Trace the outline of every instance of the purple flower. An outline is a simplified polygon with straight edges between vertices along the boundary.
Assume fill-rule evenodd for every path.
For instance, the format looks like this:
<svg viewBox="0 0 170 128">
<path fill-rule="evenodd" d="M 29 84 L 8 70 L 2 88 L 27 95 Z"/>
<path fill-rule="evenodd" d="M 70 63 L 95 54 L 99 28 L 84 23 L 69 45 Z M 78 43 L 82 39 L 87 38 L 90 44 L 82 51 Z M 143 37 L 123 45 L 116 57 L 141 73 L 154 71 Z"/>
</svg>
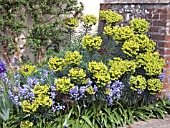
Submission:
<svg viewBox="0 0 170 128">
<path fill-rule="evenodd" d="M 51 92 L 51 98 L 54 99 L 55 99 L 56 94 L 54 93 L 56 92 Z"/>
<path fill-rule="evenodd" d="M 85 86 L 81 86 L 80 89 L 78 86 L 74 86 L 74 88 L 72 88 L 69 92 L 70 98 L 73 99 L 78 100 L 83 97 L 86 90 L 86 87 Z"/>
<path fill-rule="evenodd" d="M 166 74 L 162 73 L 157 77 L 159 78 L 162 83 L 164 78 L 165 78 L 165 75 Z"/>
<path fill-rule="evenodd" d="M 69 93 L 71 97 L 69 98 L 72 98 L 76 100 L 78 99 L 79 92 L 77 91 L 79 91 L 78 86 L 74 86 L 74 88 L 72 88 L 69 92 Z"/>
<path fill-rule="evenodd" d="M 155 107 L 157 108 L 159 106 L 156 102 Z"/>
<path fill-rule="evenodd" d="M 65 123 L 64 126 L 66 128 L 68 128 L 68 124 Z"/>
<path fill-rule="evenodd" d="M 98 91 L 98 87 L 95 85 L 94 84 L 94 88 L 93 88 L 96 93 Z"/>
<path fill-rule="evenodd" d="M 54 84 L 52 87 L 51 85 L 51 91 L 56 91 L 56 88 Z"/>
<path fill-rule="evenodd" d="M 0 73 L 5 73 L 7 69 L 5 63 L 1 61 L 0 62 Z"/>
<path fill-rule="evenodd" d="M 79 90 L 79 92 L 81 95 L 85 95 L 84 94 L 86 90 L 86 87 L 85 86 L 81 86 Z"/>
<path fill-rule="evenodd" d="M 88 80 L 87 85 L 89 86 L 93 83 L 89 77 Z"/>
<path fill-rule="evenodd" d="M 168 96 L 168 101 L 170 101 L 170 93 Z"/>
<path fill-rule="evenodd" d="M 55 113 L 56 110 L 64 110 L 65 108 L 65 106 L 59 104 L 59 102 L 56 106 L 54 101 L 53 100 L 52 105 L 52 109 Z"/>
<path fill-rule="evenodd" d="M 109 85 L 105 88 L 107 88 L 111 91 L 110 92 L 106 97 L 106 101 L 108 101 L 109 105 L 113 103 L 114 100 L 119 99 L 120 99 L 122 90 L 124 86 L 123 83 L 118 80 L 114 82 L 109 86 Z"/>
<path fill-rule="evenodd" d="M 33 78 L 29 77 L 28 76 L 27 83 L 28 81 L 28 86 L 32 88 L 33 88 L 35 84 L 38 84 L 39 80 L 37 78 L 31 77 Z"/>
<path fill-rule="evenodd" d="M 137 91 L 138 94 L 143 94 L 141 93 L 145 90 L 138 89 L 138 93 Z"/>
</svg>

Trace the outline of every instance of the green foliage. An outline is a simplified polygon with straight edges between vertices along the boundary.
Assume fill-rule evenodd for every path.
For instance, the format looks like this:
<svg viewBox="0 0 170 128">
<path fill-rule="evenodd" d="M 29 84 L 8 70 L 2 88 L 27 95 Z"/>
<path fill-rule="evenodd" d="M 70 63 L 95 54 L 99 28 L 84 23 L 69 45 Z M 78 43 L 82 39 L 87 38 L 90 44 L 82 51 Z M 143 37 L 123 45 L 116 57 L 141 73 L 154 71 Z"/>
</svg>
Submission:
<svg viewBox="0 0 170 128">
<path fill-rule="evenodd" d="M 136 120 L 140 119 L 145 120 L 151 117 L 162 118 L 170 109 L 168 101 L 159 101 L 155 95 L 158 92 L 160 92 L 163 86 L 161 80 L 157 78 L 162 72 L 164 61 L 155 50 L 156 43 L 148 38 L 144 33 L 147 30 L 140 27 L 146 22 L 136 19 L 130 23 L 130 26 L 121 27 L 113 25 L 123 19 L 122 16 L 111 11 L 100 11 L 101 19 L 106 21 L 105 33 L 110 42 L 104 42 L 103 36 L 98 36 L 86 35 L 93 25 L 95 25 L 96 19 L 94 16 L 89 15 L 83 16 L 82 21 L 84 22 L 85 36 L 81 37 L 71 44 L 66 46 L 63 51 L 56 53 L 54 48 L 49 54 L 51 58 L 40 69 L 30 65 L 24 65 L 16 72 L 14 88 L 6 88 L 11 92 L 9 97 L 15 99 L 11 101 L 17 109 L 12 109 L 11 112 L 14 116 L 9 117 L 9 106 L 5 105 L 1 107 L 1 119 L 5 114 L 6 118 L 2 122 L 11 127 L 24 127 L 25 125 L 39 128 L 44 127 L 68 127 L 72 128 L 87 127 L 95 128 L 100 127 L 112 128 L 129 124 Z M 26 11 L 30 11 L 30 16 L 33 21 L 33 27 L 30 29 L 27 43 L 34 52 L 40 63 L 43 56 L 42 50 L 56 44 L 58 39 L 64 39 L 68 34 L 70 37 L 70 41 L 73 41 L 72 34 L 77 26 L 79 15 L 74 12 L 82 10 L 77 7 L 77 1 L 69 1 L 63 0 L 59 2 L 55 1 L 39 1 L 35 0 L 30 4 L 28 0 L 28 7 Z M 113 56 L 107 52 L 106 56 L 98 53 L 102 51 L 101 43 L 106 43 L 110 44 L 114 40 L 118 43 L 114 46 L 120 47 L 123 57 L 119 55 Z M 138 22 L 142 22 L 137 27 L 133 26 Z M 61 16 L 66 13 L 66 19 L 61 18 Z M 8 102 L 6 97 L 3 103 Z M 69 6 L 66 4 L 72 4 Z"/>
<path fill-rule="evenodd" d="M 72 23 L 73 24 L 78 27 L 78 19 L 76 18 L 80 18 L 82 14 L 83 9 L 83 5 L 81 2 L 80 4 L 75 0 L 62 0 L 58 1 L 50 0 L 17 0 L 13 1 L 9 0 L 1 0 L 0 3 L 0 12 L 2 15 L 0 19 L 0 32 L 2 33 L 2 37 L 4 37 L 0 39 L 1 44 L 3 48 L 3 51 L 0 51 L 5 55 L 3 56 L 7 63 L 11 65 L 12 67 L 11 61 L 9 57 L 9 55 L 14 53 L 17 52 L 17 57 L 20 62 L 22 61 L 21 56 L 20 46 L 18 46 L 18 42 L 15 40 L 23 33 L 28 33 L 26 37 L 27 41 L 25 45 L 26 46 L 30 48 L 31 52 L 33 52 L 35 56 L 35 62 L 40 63 L 41 63 L 43 56 L 44 58 L 43 50 L 48 50 L 45 48 L 54 47 L 54 48 L 57 53 L 59 49 L 59 45 L 62 45 L 63 38 L 66 38 L 70 28 L 66 27 L 68 23 L 70 26 L 71 24 L 71 29 L 73 29 Z M 65 18 L 61 17 L 64 15 L 66 17 L 72 17 L 70 22 L 64 22 Z M 28 19 L 31 23 L 29 21 L 29 26 L 27 23 Z"/>
<path fill-rule="evenodd" d="M 144 19 L 136 18 L 130 21 L 130 26 L 132 30 L 133 30 L 135 34 L 142 34 L 148 31 L 149 27 L 149 22 L 148 22 Z"/>
</svg>

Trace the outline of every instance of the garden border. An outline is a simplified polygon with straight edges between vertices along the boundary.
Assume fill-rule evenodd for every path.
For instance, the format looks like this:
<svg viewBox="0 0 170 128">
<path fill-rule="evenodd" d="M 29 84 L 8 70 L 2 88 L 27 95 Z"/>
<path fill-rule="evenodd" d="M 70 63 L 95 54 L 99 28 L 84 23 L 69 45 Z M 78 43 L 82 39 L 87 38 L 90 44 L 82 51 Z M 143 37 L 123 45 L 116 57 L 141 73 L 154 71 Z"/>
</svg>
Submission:
<svg viewBox="0 0 170 128">
<path fill-rule="evenodd" d="M 149 37 L 153 40 L 157 42 L 157 50 L 165 60 L 165 66 L 163 70 L 165 76 L 163 84 L 164 82 L 164 88 L 161 93 L 161 96 L 165 95 L 170 94 L 170 0 L 113 0 L 115 1 L 109 0 L 105 0 L 105 2 L 101 3 L 100 6 L 100 10 L 111 10 L 123 15 L 125 20 L 126 21 L 122 24 L 127 24 L 128 22 L 129 21 L 135 17 L 139 17 L 144 18 L 150 23 L 150 28 L 148 33 L 147 33 Z M 98 26 L 99 31 L 103 30 L 104 25 L 100 20 L 99 24 L 99 28 Z"/>
</svg>

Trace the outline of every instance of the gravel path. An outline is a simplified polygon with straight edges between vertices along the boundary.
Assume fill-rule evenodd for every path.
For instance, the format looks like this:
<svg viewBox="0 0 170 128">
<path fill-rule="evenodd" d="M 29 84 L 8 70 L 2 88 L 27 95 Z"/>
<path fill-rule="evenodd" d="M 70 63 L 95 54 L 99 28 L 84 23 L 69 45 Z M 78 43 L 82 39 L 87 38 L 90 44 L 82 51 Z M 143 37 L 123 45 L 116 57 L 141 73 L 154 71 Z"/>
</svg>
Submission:
<svg viewBox="0 0 170 128">
<path fill-rule="evenodd" d="M 145 121 L 143 121 L 135 122 L 129 126 L 121 127 L 118 128 L 170 128 L 170 116 L 169 114 L 166 118 L 162 119 L 152 119 Z"/>
</svg>

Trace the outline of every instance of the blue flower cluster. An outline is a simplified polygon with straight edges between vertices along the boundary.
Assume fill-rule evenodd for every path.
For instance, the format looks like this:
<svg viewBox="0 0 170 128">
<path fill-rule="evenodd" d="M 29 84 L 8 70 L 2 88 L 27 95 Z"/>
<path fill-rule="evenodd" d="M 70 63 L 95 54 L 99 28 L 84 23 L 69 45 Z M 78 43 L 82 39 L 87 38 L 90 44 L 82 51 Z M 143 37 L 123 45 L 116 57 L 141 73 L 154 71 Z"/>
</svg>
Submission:
<svg viewBox="0 0 170 128">
<path fill-rule="evenodd" d="M 124 87 L 123 83 L 118 80 L 112 83 L 112 84 L 107 86 L 106 88 L 110 90 L 109 94 L 106 96 L 106 100 L 107 100 L 109 105 L 111 105 L 116 99 L 120 99 L 123 87 Z"/>
<path fill-rule="evenodd" d="M 85 93 L 87 88 L 91 87 L 95 94 L 96 94 L 97 90 L 98 92 L 98 87 L 95 85 L 92 86 L 92 82 L 93 83 L 90 78 L 89 78 L 86 86 L 79 86 L 81 87 L 75 86 L 69 91 L 70 99 L 79 100 L 84 97 L 86 97 Z"/>
<path fill-rule="evenodd" d="M 38 79 L 29 77 L 27 79 L 27 84 L 20 85 L 19 80 L 19 74 L 17 73 L 14 77 L 15 81 L 14 82 L 14 89 L 12 92 L 10 88 L 8 91 L 9 97 L 12 101 L 15 104 L 20 106 L 21 104 L 21 100 L 28 100 L 33 101 L 31 100 L 35 97 L 33 92 L 30 90 L 34 88 L 34 85 L 38 83 Z"/>
<path fill-rule="evenodd" d="M 55 113 L 56 110 L 64 110 L 65 108 L 65 106 L 64 105 L 60 105 L 60 104 L 55 102 L 56 94 L 56 89 L 55 85 L 52 85 L 51 88 L 51 93 L 52 105 L 52 109 Z"/>
</svg>

